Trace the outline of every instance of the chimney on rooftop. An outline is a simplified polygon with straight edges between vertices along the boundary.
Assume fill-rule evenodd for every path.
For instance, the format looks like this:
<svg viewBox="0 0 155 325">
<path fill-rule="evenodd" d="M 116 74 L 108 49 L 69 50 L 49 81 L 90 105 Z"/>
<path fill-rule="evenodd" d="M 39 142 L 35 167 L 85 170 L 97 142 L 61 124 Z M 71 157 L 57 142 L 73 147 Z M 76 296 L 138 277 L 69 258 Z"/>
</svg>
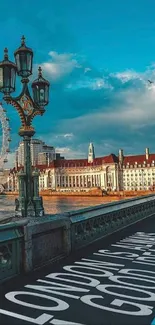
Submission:
<svg viewBox="0 0 155 325">
<path fill-rule="evenodd" d="M 146 148 L 145 151 L 146 156 L 146 160 L 150 159 L 149 158 L 149 148 Z"/>
</svg>

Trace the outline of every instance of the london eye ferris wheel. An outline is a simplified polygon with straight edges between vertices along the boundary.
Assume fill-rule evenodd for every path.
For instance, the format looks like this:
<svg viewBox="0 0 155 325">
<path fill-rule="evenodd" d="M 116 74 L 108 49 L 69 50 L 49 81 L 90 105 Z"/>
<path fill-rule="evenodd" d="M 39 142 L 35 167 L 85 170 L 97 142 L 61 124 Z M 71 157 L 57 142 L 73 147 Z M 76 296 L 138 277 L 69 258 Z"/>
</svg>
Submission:
<svg viewBox="0 0 155 325">
<path fill-rule="evenodd" d="M 11 131 L 9 124 L 9 119 L 6 114 L 6 110 L 3 108 L 1 102 L 0 104 L 0 171 L 3 171 L 4 165 L 4 164 L 8 162 L 8 160 L 7 158 L 10 151 L 9 147 L 11 139 L 10 138 L 10 129 Z"/>
</svg>

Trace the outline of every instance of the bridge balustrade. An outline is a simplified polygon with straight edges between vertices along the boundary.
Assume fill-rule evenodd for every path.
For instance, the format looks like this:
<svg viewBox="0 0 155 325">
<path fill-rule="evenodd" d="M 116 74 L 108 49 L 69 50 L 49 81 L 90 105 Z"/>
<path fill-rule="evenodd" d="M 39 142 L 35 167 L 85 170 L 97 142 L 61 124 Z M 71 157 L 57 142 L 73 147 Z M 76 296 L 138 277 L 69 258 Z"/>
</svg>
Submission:
<svg viewBox="0 0 155 325">
<path fill-rule="evenodd" d="M 48 215 L 44 217 L 34 218 L 36 217 L 27 218 L 14 222 L 10 222 L 0 225 L 0 282 L 2 282 L 23 272 L 28 272 L 57 260 L 66 256 L 80 248 L 88 245 L 98 240 L 148 217 L 153 217 L 155 214 L 155 195 L 150 195 L 148 196 L 135 198 L 86 208 L 55 215 Z"/>
<path fill-rule="evenodd" d="M 100 239 L 104 236 L 106 236 L 118 230 L 126 227 L 134 223 L 147 217 L 152 216 L 155 212 L 155 195 L 150 195 L 137 198 L 129 199 L 124 201 L 114 202 L 93 207 L 87 208 L 81 210 L 70 212 L 71 228 L 71 244 L 72 250 L 78 249 L 91 243 L 96 240 Z"/>
</svg>

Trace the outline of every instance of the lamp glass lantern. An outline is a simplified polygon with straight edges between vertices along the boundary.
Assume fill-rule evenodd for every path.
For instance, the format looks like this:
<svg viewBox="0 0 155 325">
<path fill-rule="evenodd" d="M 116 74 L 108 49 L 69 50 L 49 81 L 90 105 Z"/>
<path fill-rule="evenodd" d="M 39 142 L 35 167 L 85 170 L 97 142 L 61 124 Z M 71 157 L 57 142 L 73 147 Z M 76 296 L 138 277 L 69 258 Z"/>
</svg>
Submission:
<svg viewBox="0 0 155 325">
<path fill-rule="evenodd" d="M 8 56 L 8 51 L 6 47 L 4 50 L 4 59 L 1 63 L 0 61 L 0 91 L 4 93 L 5 94 L 9 94 L 15 91 L 15 84 L 17 68 L 15 64 L 13 62 L 9 61 Z"/>
<path fill-rule="evenodd" d="M 21 40 L 21 45 L 14 53 L 15 60 L 17 68 L 17 74 L 23 78 L 27 78 L 32 74 L 33 52 L 31 48 L 28 48 L 25 44 L 25 37 L 23 36 Z"/>
<path fill-rule="evenodd" d="M 32 85 L 33 97 L 36 104 L 42 108 L 43 107 L 47 105 L 49 101 L 49 83 L 46 79 L 42 77 L 42 71 L 41 67 L 39 67 L 38 72 L 38 77 L 37 79 L 33 81 Z"/>
</svg>

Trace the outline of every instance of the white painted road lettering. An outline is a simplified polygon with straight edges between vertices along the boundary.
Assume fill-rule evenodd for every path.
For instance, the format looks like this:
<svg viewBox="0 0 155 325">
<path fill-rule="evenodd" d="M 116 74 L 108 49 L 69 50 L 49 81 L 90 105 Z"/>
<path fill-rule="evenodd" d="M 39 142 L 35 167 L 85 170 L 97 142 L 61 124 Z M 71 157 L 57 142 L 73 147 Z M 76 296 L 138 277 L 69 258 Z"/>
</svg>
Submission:
<svg viewBox="0 0 155 325">
<path fill-rule="evenodd" d="M 151 314 L 152 312 L 152 307 L 146 305 L 140 304 L 138 304 L 134 302 L 130 302 L 125 300 L 115 299 L 112 301 L 110 305 L 114 306 L 119 307 L 123 306 L 123 304 L 131 306 L 135 309 L 135 307 L 139 310 L 137 311 L 130 311 L 121 309 L 117 309 L 110 307 L 109 307 L 102 305 L 103 299 L 104 299 L 103 296 L 97 295 L 86 295 L 88 296 L 83 296 L 81 299 L 81 301 L 88 305 L 93 307 L 111 312 L 124 314 L 128 315 L 139 316 L 147 316 Z M 101 304 L 95 303 L 94 301 L 96 298 L 98 302 L 99 299 L 101 299 Z"/>
<path fill-rule="evenodd" d="M 50 321 L 50 324 L 57 325 L 84 325 L 86 324 L 72 322 L 68 321 L 66 321 L 59 319 L 54 319 Z"/>
<path fill-rule="evenodd" d="M 155 280 L 155 271 L 144 270 L 140 269 L 121 269 L 118 273 L 130 275 L 136 276 L 140 276 L 142 278 L 147 278 Z"/>
<path fill-rule="evenodd" d="M 122 252 L 112 252 L 108 250 L 99 250 L 98 252 L 104 255 L 105 257 L 105 255 L 107 256 L 109 255 L 111 257 L 113 256 L 119 258 L 127 259 L 131 260 L 138 257 L 139 255 L 134 253 Z M 108 255 L 106 255 L 107 253 Z"/>
<path fill-rule="evenodd" d="M 116 275 L 118 276 L 113 276 L 109 277 L 109 280 L 113 281 L 113 282 L 134 287 L 136 287 L 146 289 L 155 289 L 155 281 L 147 279 L 134 276 Z M 143 283 L 146 285 L 139 284 L 139 282 L 145 282 Z M 136 282 L 138 282 L 137 284 L 133 283 L 133 281 Z M 131 280 L 131 284 L 130 282 L 129 280 Z M 123 279 L 125 280 L 122 280 Z M 148 285 L 149 284 L 151 285 Z"/>
<path fill-rule="evenodd" d="M 48 321 L 53 318 L 53 316 L 48 314 L 43 313 L 43 314 L 36 318 L 29 317 L 27 316 L 12 312 L 13 311 L 3 310 L 5 309 L 0 309 L 0 314 L 12 317 L 18 319 L 31 323 L 39 325 L 43 325 L 44 324 Z"/>
<path fill-rule="evenodd" d="M 72 307 L 73 302 L 93 308 L 95 313 L 99 310 L 111 313 L 140 317 L 153 315 L 155 304 L 155 233 L 136 232 L 135 234 L 111 245 L 111 250 L 101 249 L 93 253 L 92 258 L 84 258 L 69 265 L 63 266 L 63 272 L 59 273 L 49 273 L 44 278 L 36 280 L 35 283 L 29 283 L 24 286 L 25 291 L 13 291 L 5 294 L 5 298 L 10 301 L 9 310 L 4 309 L 0 309 L 0 314 L 15 318 L 25 322 L 40 325 L 48 324 L 59 325 L 87 325 L 86 322 L 80 322 L 80 310 L 75 310 L 79 316 L 79 321 L 75 323 L 74 319 L 69 319 L 63 316 L 63 311 L 67 310 Z M 16 313 L 10 310 L 12 304 L 13 309 L 13 304 L 17 304 L 26 309 L 26 316 L 22 313 Z M 27 316 L 27 311 L 31 309 L 39 312 L 43 310 L 43 313 L 35 317 Z M 126 267 L 126 263 L 136 266 L 131 263 L 138 263 L 137 268 L 132 268 Z M 120 248 L 120 251 L 113 251 L 114 247 Z M 96 294 L 92 294 L 92 290 L 96 290 Z M 149 270 L 146 268 L 149 264 Z"/>
<path fill-rule="evenodd" d="M 64 301 L 57 298 L 51 296 L 38 293 L 31 292 L 27 291 L 16 291 L 14 292 L 10 292 L 5 295 L 6 298 L 11 301 L 17 304 L 24 306 L 41 310 L 56 311 L 60 311 L 65 310 L 70 307 L 69 306 L 68 303 L 64 302 Z M 22 295 L 39 297 L 40 299 L 45 300 L 44 303 L 48 300 L 57 304 L 56 306 L 51 306 L 49 307 L 45 305 L 41 305 L 33 304 L 26 302 L 16 298 L 16 296 L 22 296 Z"/>
<path fill-rule="evenodd" d="M 144 252 L 148 249 L 152 247 L 154 245 L 147 245 L 137 246 L 133 244 L 129 243 L 126 244 L 125 242 L 125 244 L 121 243 L 122 244 L 116 243 L 118 244 L 113 244 L 110 246 L 115 247 L 127 249 L 133 250 L 136 251 L 134 250 L 140 251 L 144 251 Z"/>
<path fill-rule="evenodd" d="M 90 276 L 99 277 L 107 277 L 111 275 L 112 275 L 114 274 L 106 270 L 104 270 L 100 268 L 91 267 L 87 266 L 75 265 L 68 265 L 63 267 L 64 270 L 78 274 L 82 274 L 84 275 L 88 274 Z M 94 273 L 89 273 L 89 271 L 92 271 L 93 269 Z M 100 273 L 95 273 L 98 272 Z M 88 273 L 87 272 L 88 269 Z"/>
<path fill-rule="evenodd" d="M 134 300 L 147 301 L 155 301 L 155 294 L 149 291 L 144 290 L 133 287 L 129 287 L 126 285 L 121 285 L 107 284 L 103 284 L 105 285 L 101 285 L 97 286 L 97 289 L 102 292 L 107 294 L 121 297 Z M 124 290 L 129 291 L 129 295 L 127 292 L 125 295 L 122 293 L 118 293 L 117 291 L 123 292 L 126 291 Z M 136 296 L 136 293 L 144 294 L 144 296 L 142 296 L 138 294 Z M 134 292 L 134 296 L 130 295 L 131 294 L 133 294 Z M 109 288 L 112 288 L 112 290 L 109 290 Z M 121 290 L 116 290 L 119 289 Z M 146 296 L 147 294 L 147 298 Z"/>
<path fill-rule="evenodd" d="M 98 280 L 87 276 L 79 275 L 71 273 L 63 272 L 65 273 L 53 273 L 46 275 L 47 278 L 54 279 L 61 281 L 63 281 L 80 285 L 84 285 L 92 287 L 96 287 L 99 283 L 100 285 L 100 281 Z M 75 280 L 75 278 L 79 278 L 81 280 L 79 281 Z M 88 280 L 89 282 L 85 281 L 87 282 L 80 281 L 82 280 Z M 64 277 L 61 277 L 62 276 Z"/>
<path fill-rule="evenodd" d="M 84 288 L 76 287 L 71 286 L 62 284 L 38 279 L 40 280 L 36 280 L 39 282 L 48 284 L 48 286 L 34 285 L 27 285 L 24 287 L 31 289 L 39 291 L 47 292 L 53 294 L 60 295 L 66 297 L 68 297 L 74 299 L 78 299 L 81 297 L 79 296 L 62 292 L 60 291 L 66 291 L 79 292 L 83 293 L 84 292 L 89 292 L 89 290 Z"/>
</svg>

